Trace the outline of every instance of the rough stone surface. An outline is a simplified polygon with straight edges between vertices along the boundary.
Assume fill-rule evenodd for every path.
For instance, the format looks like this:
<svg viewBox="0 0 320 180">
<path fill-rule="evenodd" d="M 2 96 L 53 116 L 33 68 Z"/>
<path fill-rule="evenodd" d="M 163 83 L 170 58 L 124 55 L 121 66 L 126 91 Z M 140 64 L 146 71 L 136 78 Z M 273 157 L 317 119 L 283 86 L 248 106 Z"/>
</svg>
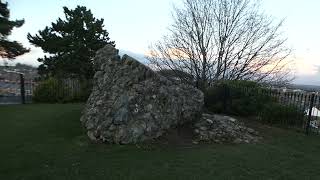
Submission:
<svg viewBox="0 0 320 180">
<path fill-rule="evenodd" d="M 245 126 L 234 118 L 226 116 L 219 115 L 203 114 L 201 120 L 194 124 L 194 132 L 196 136 L 194 142 L 210 142 L 221 143 L 225 142 L 240 143 L 254 143 L 258 142 L 261 138 L 258 134 L 258 132 L 250 128 L 245 127 Z"/>
<path fill-rule="evenodd" d="M 96 70 L 94 78 L 94 87 L 85 107 L 81 121 L 84 125 L 87 131 L 89 138 L 95 141 L 100 141 L 121 144 L 136 143 L 159 137 L 168 129 L 187 122 L 191 122 L 200 118 L 203 104 L 203 93 L 200 91 L 188 85 L 179 85 L 175 84 L 129 56 L 125 55 L 121 58 L 118 54 L 118 50 L 111 46 L 108 46 L 98 51 L 94 60 L 94 66 Z"/>
</svg>

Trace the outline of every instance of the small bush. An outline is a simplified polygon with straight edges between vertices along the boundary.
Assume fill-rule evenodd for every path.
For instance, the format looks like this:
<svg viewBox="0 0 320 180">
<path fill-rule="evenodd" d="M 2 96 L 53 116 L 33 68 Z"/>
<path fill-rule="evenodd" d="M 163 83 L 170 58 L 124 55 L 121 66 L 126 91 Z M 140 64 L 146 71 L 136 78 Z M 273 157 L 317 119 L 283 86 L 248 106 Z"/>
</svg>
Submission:
<svg viewBox="0 0 320 180">
<path fill-rule="evenodd" d="M 61 91 L 60 88 L 63 88 L 62 84 L 56 79 L 52 78 L 50 78 L 46 80 L 39 83 L 34 91 L 33 96 L 33 101 L 37 102 L 41 102 L 52 103 L 58 102 L 63 100 L 63 95 L 60 93 L 57 92 Z M 58 89 L 60 90 L 58 91 L 57 91 Z"/>
<path fill-rule="evenodd" d="M 278 103 L 268 103 L 261 112 L 259 116 L 259 119 L 264 123 L 280 125 L 289 126 L 295 126 L 302 127 L 304 121 L 305 113 L 302 109 L 296 106 L 292 105 L 282 105 Z"/>
<path fill-rule="evenodd" d="M 294 105 L 288 105 L 279 103 L 279 99 L 272 97 L 272 91 L 264 88 L 258 84 L 253 82 L 243 81 L 224 81 L 219 83 L 218 83 L 213 87 L 208 89 L 205 93 L 205 104 L 207 109 L 212 112 L 217 113 L 221 113 L 234 115 L 241 116 L 253 116 L 258 117 L 259 120 L 264 123 L 281 125 L 285 126 L 289 126 L 302 127 L 303 125 L 305 115 L 304 110 Z"/>
<path fill-rule="evenodd" d="M 205 93 L 205 104 L 208 110 L 217 113 L 222 113 L 235 115 L 246 116 L 257 115 L 259 111 L 261 111 L 266 103 L 272 102 L 272 98 L 265 89 L 258 84 L 254 82 L 248 81 L 223 81 L 218 83 L 213 87 L 209 88 Z"/>
<path fill-rule="evenodd" d="M 91 87 L 89 83 L 83 83 L 77 82 L 78 86 L 74 87 L 67 82 L 54 78 L 50 78 L 48 79 L 43 81 L 38 84 L 33 94 L 33 101 L 35 102 L 48 103 L 58 103 L 79 102 L 85 102 L 88 97 L 90 93 Z"/>
</svg>

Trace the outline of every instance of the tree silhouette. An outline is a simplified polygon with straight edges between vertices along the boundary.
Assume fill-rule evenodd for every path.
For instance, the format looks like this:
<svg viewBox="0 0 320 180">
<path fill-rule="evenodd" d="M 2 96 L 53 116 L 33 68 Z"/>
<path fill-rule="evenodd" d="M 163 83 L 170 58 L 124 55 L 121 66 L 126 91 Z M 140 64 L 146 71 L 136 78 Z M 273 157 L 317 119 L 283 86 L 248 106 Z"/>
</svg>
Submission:
<svg viewBox="0 0 320 180">
<path fill-rule="evenodd" d="M 174 8 L 173 15 L 173 24 L 170 26 L 168 35 L 163 38 L 150 47 L 151 54 L 148 58 L 154 68 L 158 70 L 169 69 L 175 72 L 184 72 L 193 76 L 192 82 L 189 78 L 182 76 L 181 80 L 191 84 L 201 89 L 204 89 L 209 86 L 220 80 L 250 80 L 265 83 L 285 83 L 291 80 L 290 71 L 287 66 L 290 61 L 286 58 L 291 54 L 291 49 L 286 47 L 286 38 L 282 36 L 281 28 L 284 21 L 275 23 L 273 19 L 266 15 L 260 10 L 258 1 L 252 0 L 184 0 L 183 6 Z"/>
<path fill-rule="evenodd" d="M 38 69 L 40 75 L 50 76 L 71 77 L 90 79 L 92 78 L 94 73 L 93 66 L 93 58 L 97 50 L 109 44 L 115 45 L 114 41 L 110 41 L 109 35 L 107 31 L 103 29 L 104 27 L 103 23 L 105 19 L 96 19 L 93 15 L 90 10 L 83 6 L 78 6 L 73 10 L 71 10 L 66 7 L 63 7 L 65 16 L 65 20 L 59 18 L 56 22 L 51 24 L 51 27 L 46 26 L 44 30 L 40 30 L 35 36 L 28 34 L 28 40 L 37 47 L 41 47 L 44 52 L 50 54 L 37 60 L 42 63 Z"/>
<path fill-rule="evenodd" d="M 29 49 L 24 48 L 19 42 L 15 41 L 9 41 L 7 37 L 8 36 L 10 35 L 12 30 L 16 27 L 16 28 L 20 27 L 24 24 L 24 20 L 17 20 L 13 21 L 9 20 L 10 14 L 10 12 L 8 8 L 8 3 L 4 3 L 0 0 L 0 57 L 9 59 L 13 59 L 18 56 L 23 54 L 29 52 Z"/>
</svg>

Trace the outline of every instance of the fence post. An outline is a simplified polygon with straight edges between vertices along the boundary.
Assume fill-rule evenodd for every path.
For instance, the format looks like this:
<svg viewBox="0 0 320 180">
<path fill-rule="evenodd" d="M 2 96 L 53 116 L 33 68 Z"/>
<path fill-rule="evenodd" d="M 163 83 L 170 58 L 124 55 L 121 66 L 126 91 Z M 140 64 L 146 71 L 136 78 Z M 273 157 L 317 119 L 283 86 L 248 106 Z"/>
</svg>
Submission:
<svg viewBox="0 0 320 180">
<path fill-rule="evenodd" d="M 308 136 L 310 129 L 310 125 L 312 116 L 312 112 L 315 96 L 314 92 L 311 96 L 310 104 L 309 108 L 308 117 L 306 128 L 306 133 Z"/>
<path fill-rule="evenodd" d="M 19 73 L 20 79 L 20 87 L 21 101 L 22 104 L 25 104 L 25 92 L 24 77 L 22 73 L 20 75 Z"/>
<path fill-rule="evenodd" d="M 229 87 L 225 84 L 223 84 L 223 110 L 224 112 L 222 113 L 227 114 L 228 108 L 229 94 Z"/>
</svg>

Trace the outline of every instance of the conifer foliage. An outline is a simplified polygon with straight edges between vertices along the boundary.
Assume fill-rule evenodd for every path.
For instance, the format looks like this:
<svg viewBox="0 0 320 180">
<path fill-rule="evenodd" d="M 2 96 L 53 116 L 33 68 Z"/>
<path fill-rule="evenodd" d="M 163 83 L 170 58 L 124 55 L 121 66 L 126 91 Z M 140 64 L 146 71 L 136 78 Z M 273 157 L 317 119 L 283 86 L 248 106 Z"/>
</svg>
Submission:
<svg viewBox="0 0 320 180">
<path fill-rule="evenodd" d="M 5 3 L 0 0 L 0 57 L 3 58 L 9 59 L 13 59 L 18 56 L 23 54 L 29 52 L 29 50 L 22 46 L 22 44 L 16 41 L 12 41 L 8 40 L 8 36 L 10 35 L 13 28 L 17 28 L 22 26 L 24 24 L 24 20 L 15 20 L 13 21 L 9 20 L 10 14 L 10 12 L 8 8 L 8 3 Z"/>
<path fill-rule="evenodd" d="M 35 35 L 28 34 L 28 38 L 29 42 L 37 47 L 41 47 L 44 52 L 49 54 L 37 60 L 42 63 L 39 67 L 39 74 L 47 76 L 61 76 L 65 77 L 68 76 L 84 79 L 92 79 L 94 71 L 93 70 L 93 58 L 97 50 L 108 44 L 115 46 L 114 41 L 110 41 L 108 32 L 105 30 L 103 25 L 104 19 L 96 19 L 93 15 L 90 10 L 83 6 L 78 6 L 73 10 L 63 6 L 65 17 L 65 19 L 58 18 L 58 20 L 49 27 L 48 26 L 41 30 Z"/>
</svg>

